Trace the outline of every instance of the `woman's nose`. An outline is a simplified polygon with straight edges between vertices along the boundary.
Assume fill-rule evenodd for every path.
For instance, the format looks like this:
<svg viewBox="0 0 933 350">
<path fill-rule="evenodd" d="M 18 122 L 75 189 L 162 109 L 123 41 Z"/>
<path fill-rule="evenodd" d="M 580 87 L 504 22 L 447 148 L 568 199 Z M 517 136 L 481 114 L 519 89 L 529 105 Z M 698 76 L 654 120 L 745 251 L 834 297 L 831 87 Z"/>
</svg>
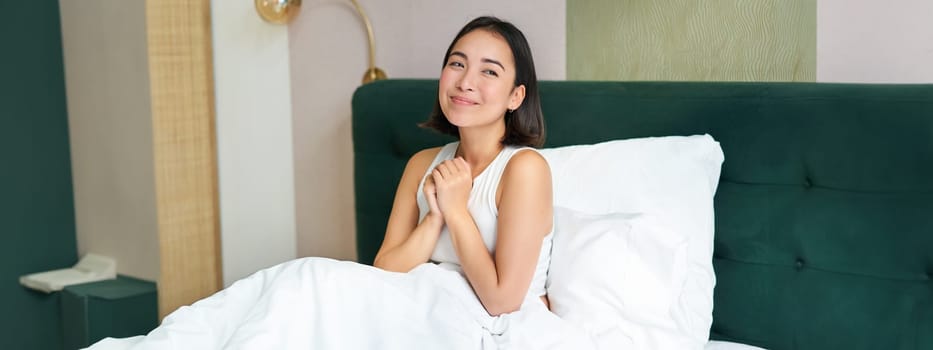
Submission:
<svg viewBox="0 0 933 350">
<path fill-rule="evenodd" d="M 458 88 L 465 91 L 474 91 L 475 87 L 473 82 L 472 73 L 467 69 L 460 77 L 458 81 Z"/>
</svg>

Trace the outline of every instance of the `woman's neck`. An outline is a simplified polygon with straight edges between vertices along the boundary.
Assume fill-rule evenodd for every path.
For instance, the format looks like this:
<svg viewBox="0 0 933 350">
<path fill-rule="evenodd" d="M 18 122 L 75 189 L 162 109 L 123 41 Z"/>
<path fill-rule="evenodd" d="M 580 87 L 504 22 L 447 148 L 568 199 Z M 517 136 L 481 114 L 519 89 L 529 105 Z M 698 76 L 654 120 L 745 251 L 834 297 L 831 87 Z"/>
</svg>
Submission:
<svg viewBox="0 0 933 350">
<path fill-rule="evenodd" d="M 503 136 L 496 133 L 465 133 L 461 130 L 460 139 L 460 143 L 455 156 L 462 157 L 470 166 L 473 173 L 473 177 L 477 176 L 491 163 L 504 147 L 501 141 Z"/>
</svg>

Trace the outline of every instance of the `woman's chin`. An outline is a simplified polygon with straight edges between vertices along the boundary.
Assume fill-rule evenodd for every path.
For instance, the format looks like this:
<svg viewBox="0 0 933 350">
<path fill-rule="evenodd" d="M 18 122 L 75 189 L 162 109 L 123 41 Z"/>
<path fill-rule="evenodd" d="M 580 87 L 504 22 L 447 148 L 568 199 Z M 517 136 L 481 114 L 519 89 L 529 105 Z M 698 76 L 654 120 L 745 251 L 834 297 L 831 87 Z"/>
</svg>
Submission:
<svg viewBox="0 0 933 350">
<path fill-rule="evenodd" d="M 457 127 L 463 127 L 469 125 L 469 117 L 464 114 L 460 113 L 452 113 L 450 114 L 445 114 L 449 123 Z"/>
</svg>

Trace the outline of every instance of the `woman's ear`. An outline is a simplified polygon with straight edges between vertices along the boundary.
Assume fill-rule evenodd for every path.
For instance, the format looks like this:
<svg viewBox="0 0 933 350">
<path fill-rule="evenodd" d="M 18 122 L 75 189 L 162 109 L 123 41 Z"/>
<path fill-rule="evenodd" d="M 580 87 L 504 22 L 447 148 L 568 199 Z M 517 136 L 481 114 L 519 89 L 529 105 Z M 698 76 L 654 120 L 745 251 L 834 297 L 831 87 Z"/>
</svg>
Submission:
<svg viewBox="0 0 933 350">
<path fill-rule="evenodd" d="M 525 97 L 525 85 L 517 85 L 513 90 L 510 97 L 508 109 L 513 110 L 517 109 L 522 103 Z"/>
</svg>

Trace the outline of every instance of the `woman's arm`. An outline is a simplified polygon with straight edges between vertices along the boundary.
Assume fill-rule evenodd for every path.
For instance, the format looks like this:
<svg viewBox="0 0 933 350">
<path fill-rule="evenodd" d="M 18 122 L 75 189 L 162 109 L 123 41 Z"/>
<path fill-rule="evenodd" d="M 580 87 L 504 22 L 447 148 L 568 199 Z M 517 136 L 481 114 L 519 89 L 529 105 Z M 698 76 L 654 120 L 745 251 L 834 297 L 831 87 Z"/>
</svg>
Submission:
<svg viewBox="0 0 933 350">
<path fill-rule="evenodd" d="M 533 278 L 543 239 L 551 231 L 553 220 L 551 173 L 546 161 L 538 152 L 522 151 L 512 156 L 499 183 L 501 194 L 498 204 L 497 242 L 494 257 L 489 253 L 473 220 L 459 192 L 450 190 L 449 183 L 442 184 L 440 180 L 444 175 L 437 171 L 433 174 L 438 185 L 438 197 L 441 209 L 463 269 L 475 292 L 490 315 L 497 315 L 518 310 L 526 294 Z M 466 174 L 470 174 L 469 167 L 461 158 L 459 167 L 466 165 Z M 443 198 L 450 192 L 456 193 L 455 198 Z"/>
<path fill-rule="evenodd" d="M 437 208 L 433 187 L 433 181 L 425 183 L 425 190 L 427 199 L 432 209 L 420 223 L 418 223 L 419 210 L 417 204 L 417 191 L 422 177 L 439 151 L 439 147 L 421 151 L 414 155 L 407 164 L 397 189 L 384 240 L 374 260 L 374 266 L 385 270 L 397 272 L 407 272 L 418 265 L 428 261 L 434 249 L 444 221 Z"/>
</svg>

